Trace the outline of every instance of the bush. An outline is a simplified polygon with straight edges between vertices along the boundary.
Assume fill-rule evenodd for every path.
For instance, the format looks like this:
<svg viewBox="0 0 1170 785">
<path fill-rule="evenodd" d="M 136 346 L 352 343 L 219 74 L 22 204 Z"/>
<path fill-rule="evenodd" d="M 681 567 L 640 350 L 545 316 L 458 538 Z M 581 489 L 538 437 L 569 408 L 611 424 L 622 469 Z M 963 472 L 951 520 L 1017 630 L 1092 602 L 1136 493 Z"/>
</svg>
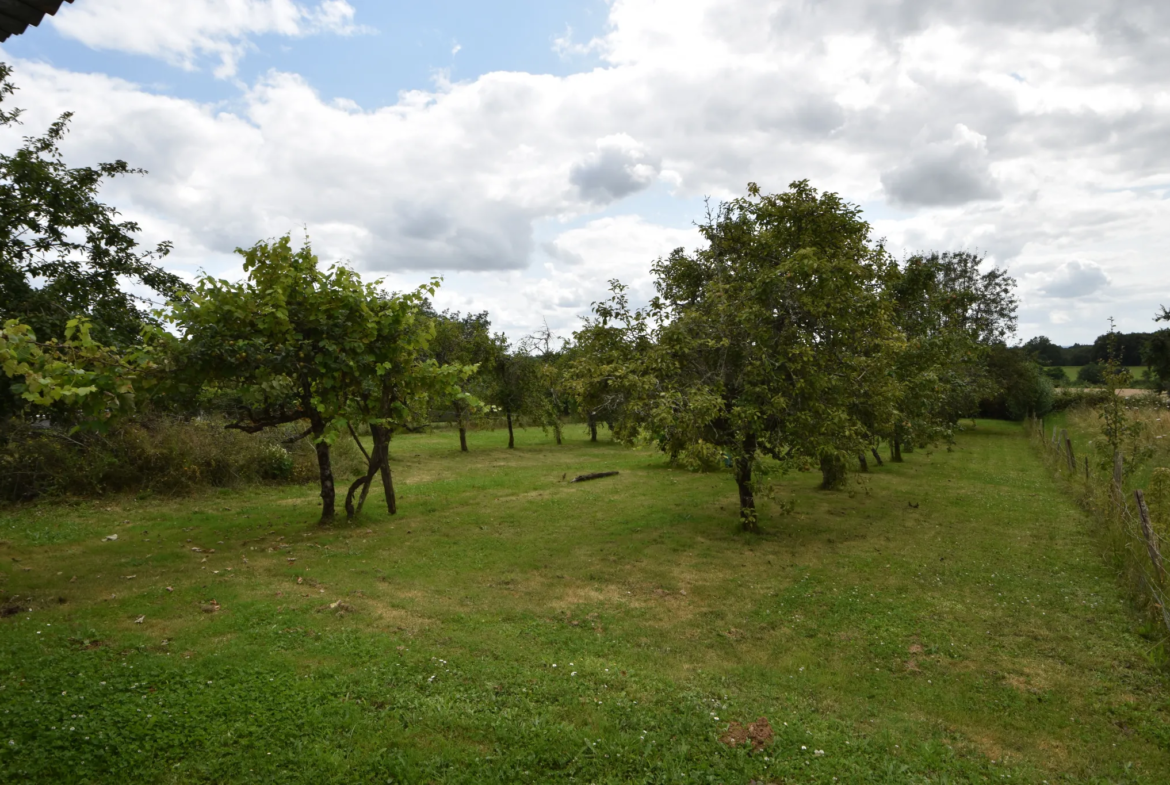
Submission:
<svg viewBox="0 0 1170 785">
<path fill-rule="evenodd" d="M 1051 412 L 1062 412 L 1078 406 L 1094 407 L 1107 400 L 1109 395 L 1109 390 L 1082 390 L 1066 388 L 1062 388 L 1055 392 Z"/>
<path fill-rule="evenodd" d="M 1056 366 L 1048 366 L 1042 368 L 1042 374 L 1057 384 L 1067 384 L 1069 380 L 1067 375 L 1062 367 Z"/>
<path fill-rule="evenodd" d="M 993 347 L 989 360 L 989 376 L 998 389 L 994 396 L 980 402 L 980 412 L 982 416 L 1010 420 L 1021 420 L 1030 415 L 1042 416 L 1053 408 L 1055 393 L 1052 381 L 1037 364 L 1028 359 L 1027 355 L 1015 349 L 999 346 Z"/>
<path fill-rule="evenodd" d="M 286 481 L 292 478 L 295 464 L 292 454 L 282 444 L 269 444 L 263 449 L 261 457 L 260 476 L 267 480 L 278 481 Z"/>
<path fill-rule="evenodd" d="M 76 496 L 91 497 L 120 492 L 148 492 L 169 495 L 185 494 L 204 487 L 227 487 L 263 481 L 306 483 L 318 479 L 315 451 L 308 439 L 281 444 L 297 434 L 295 426 L 251 434 L 225 429 L 221 419 L 185 420 L 155 418 L 126 422 L 104 434 L 91 433 L 71 434 L 59 427 L 10 421 L 0 424 L 0 500 L 17 501 L 44 496 Z M 352 440 L 340 440 L 333 448 L 334 470 L 339 479 L 361 473 L 364 463 Z"/>
<path fill-rule="evenodd" d="M 1086 365 L 1080 368 L 1077 373 L 1077 381 L 1082 383 L 1098 385 L 1105 383 L 1104 372 L 1105 374 L 1105 366 L 1099 363 L 1094 362 Z"/>
</svg>

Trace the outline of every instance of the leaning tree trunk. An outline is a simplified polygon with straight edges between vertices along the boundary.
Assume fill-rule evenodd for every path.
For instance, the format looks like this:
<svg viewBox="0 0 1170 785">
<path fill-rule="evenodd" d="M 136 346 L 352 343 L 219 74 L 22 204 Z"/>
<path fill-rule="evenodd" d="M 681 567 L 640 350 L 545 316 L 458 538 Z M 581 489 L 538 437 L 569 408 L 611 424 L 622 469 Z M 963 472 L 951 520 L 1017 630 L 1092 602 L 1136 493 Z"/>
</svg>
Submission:
<svg viewBox="0 0 1170 785">
<path fill-rule="evenodd" d="M 509 409 L 506 413 L 508 432 L 508 448 L 512 450 L 515 446 L 514 439 L 513 420 L 511 411 Z"/>
<path fill-rule="evenodd" d="M 328 524 L 333 521 L 335 514 L 335 498 L 336 494 L 331 463 L 330 448 L 329 444 L 321 439 L 323 428 L 321 434 L 314 433 L 318 438 L 315 447 L 318 463 L 321 490 L 322 508 L 319 524 Z"/>
<path fill-rule="evenodd" d="M 348 520 L 353 520 L 359 515 L 365 503 L 372 480 L 379 470 L 378 453 L 376 448 L 374 454 L 367 457 L 367 473 L 354 481 L 348 489 L 345 501 L 345 508 Z M 354 504 L 354 496 L 360 488 L 361 494 L 356 506 Z"/>
<path fill-rule="evenodd" d="M 876 447 L 871 447 L 871 453 L 875 459 L 878 466 L 883 466 L 884 464 L 880 455 Z"/>
<path fill-rule="evenodd" d="M 821 488 L 825 490 L 837 490 L 845 486 L 847 475 L 847 471 L 844 458 L 838 453 L 834 452 L 822 456 L 820 460 L 822 475 L 822 481 Z"/>
<path fill-rule="evenodd" d="M 392 471 L 389 464 L 389 444 L 393 434 L 392 430 L 383 426 L 372 426 L 371 430 L 374 437 L 374 453 L 375 459 L 378 463 L 381 476 L 388 513 L 393 516 L 397 513 L 396 496 L 392 476 Z"/>
</svg>

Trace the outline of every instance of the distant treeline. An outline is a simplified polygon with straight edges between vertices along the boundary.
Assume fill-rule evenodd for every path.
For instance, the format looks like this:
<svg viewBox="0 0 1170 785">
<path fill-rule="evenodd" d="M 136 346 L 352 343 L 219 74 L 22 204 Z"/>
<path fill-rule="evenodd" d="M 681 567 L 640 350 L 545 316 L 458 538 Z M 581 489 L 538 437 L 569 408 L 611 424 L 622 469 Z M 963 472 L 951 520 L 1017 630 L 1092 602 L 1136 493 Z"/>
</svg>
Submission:
<svg viewBox="0 0 1170 785">
<path fill-rule="evenodd" d="M 1153 333 L 1115 333 L 1101 335 L 1091 344 L 1074 344 L 1068 347 L 1056 345 L 1048 337 L 1040 336 L 1029 340 L 1024 346 L 1041 364 L 1052 366 L 1083 366 L 1095 363 L 1104 363 L 1110 358 L 1111 352 L 1116 353 L 1116 358 L 1122 366 L 1143 366 L 1147 364 L 1146 353 L 1151 339 L 1155 337 Z"/>
</svg>

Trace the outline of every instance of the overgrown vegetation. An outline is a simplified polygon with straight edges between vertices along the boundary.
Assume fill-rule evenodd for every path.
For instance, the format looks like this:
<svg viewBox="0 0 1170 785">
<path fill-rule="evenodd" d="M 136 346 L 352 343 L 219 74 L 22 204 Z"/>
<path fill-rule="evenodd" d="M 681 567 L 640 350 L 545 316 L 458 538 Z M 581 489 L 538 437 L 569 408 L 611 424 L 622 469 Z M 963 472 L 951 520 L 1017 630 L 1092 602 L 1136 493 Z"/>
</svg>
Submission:
<svg viewBox="0 0 1170 785">
<path fill-rule="evenodd" d="M 66 429 L 46 424 L 8 421 L 0 432 L 0 500 L 11 502 L 31 500 L 40 497 L 98 497 L 109 494 L 158 494 L 166 496 L 188 494 L 209 488 L 237 487 L 251 483 L 303 483 L 315 480 L 317 473 L 314 450 L 291 426 L 255 436 L 226 428 L 224 419 L 216 417 L 187 421 L 161 416 L 124 421 L 103 433 L 88 431 L 71 433 Z M 363 462 L 357 448 L 344 441 L 332 452 L 339 470 L 348 476 L 360 472 Z"/>
</svg>

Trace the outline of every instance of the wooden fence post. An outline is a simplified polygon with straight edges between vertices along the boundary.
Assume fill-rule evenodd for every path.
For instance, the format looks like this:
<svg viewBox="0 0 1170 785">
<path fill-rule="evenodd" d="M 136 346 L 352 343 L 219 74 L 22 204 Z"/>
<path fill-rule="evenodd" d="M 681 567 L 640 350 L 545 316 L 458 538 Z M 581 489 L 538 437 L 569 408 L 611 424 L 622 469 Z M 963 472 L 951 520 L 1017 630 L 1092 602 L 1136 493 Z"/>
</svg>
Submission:
<svg viewBox="0 0 1170 785">
<path fill-rule="evenodd" d="M 1155 568 L 1156 575 L 1160 585 L 1164 583 L 1164 567 L 1150 519 L 1149 511 L 1142 491 L 1138 489 L 1134 492 L 1138 508 L 1141 526 L 1151 560 Z"/>
<path fill-rule="evenodd" d="M 1055 448 L 1057 447 L 1058 433 L 1058 428 L 1054 424 L 1051 443 L 1051 447 Z"/>
<path fill-rule="evenodd" d="M 1112 490 L 1115 501 L 1120 505 L 1123 498 L 1123 459 L 1121 451 L 1115 451 L 1114 460 Z"/>
<path fill-rule="evenodd" d="M 1068 435 L 1067 430 L 1062 431 L 1064 443 L 1066 448 L 1069 467 L 1071 472 L 1075 473 L 1076 469 L 1076 464 L 1071 440 Z"/>
<path fill-rule="evenodd" d="M 1090 474 L 1089 461 L 1086 455 L 1084 458 L 1084 463 L 1085 477 L 1086 481 L 1090 481 Z"/>
</svg>

